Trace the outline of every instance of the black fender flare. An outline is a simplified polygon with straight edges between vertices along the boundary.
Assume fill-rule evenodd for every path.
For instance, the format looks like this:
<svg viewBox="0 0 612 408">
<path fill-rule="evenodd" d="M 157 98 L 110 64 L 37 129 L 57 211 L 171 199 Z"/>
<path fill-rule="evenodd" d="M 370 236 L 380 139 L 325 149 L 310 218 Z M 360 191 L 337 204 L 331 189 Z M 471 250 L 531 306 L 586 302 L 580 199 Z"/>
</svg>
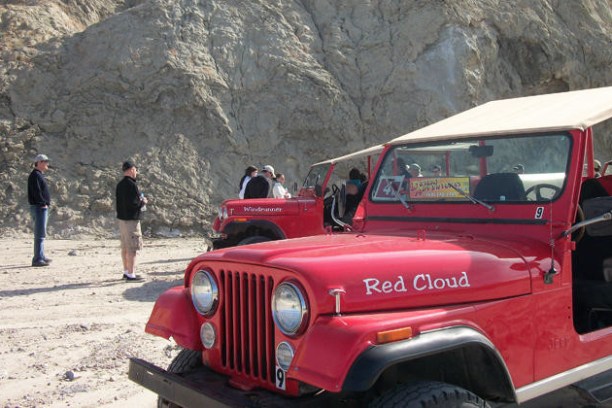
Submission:
<svg viewBox="0 0 612 408">
<path fill-rule="evenodd" d="M 516 392 L 508 370 L 501 355 L 492 342 L 481 333 L 474 329 L 466 326 L 457 326 L 446 328 L 422 333 L 413 338 L 396 342 L 371 346 L 362 353 L 355 359 L 346 376 L 341 390 L 348 392 L 364 392 L 372 388 L 384 371 L 398 364 L 470 346 L 475 346 L 488 355 L 494 363 L 489 369 L 494 371 L 489 375 L 499 377 L 501 384 L 497 393 L 502 395 L 506 399 L 510 401 L 516 401 Z"/>
<path fill-rule="evenodd" d="M 222 232 L 229 237 L 240 237 L 246 234 L 250 230 L 248 229 L 265 230 L 270 231 L 273 236 L 269 236 L 270 238 L 281 239 L 286 239 L 286 235 L 282 229 L 276 224 L 271 221 L 256 219 L 241 222 L 233 221 L 226 224 Z"/>
</svg>

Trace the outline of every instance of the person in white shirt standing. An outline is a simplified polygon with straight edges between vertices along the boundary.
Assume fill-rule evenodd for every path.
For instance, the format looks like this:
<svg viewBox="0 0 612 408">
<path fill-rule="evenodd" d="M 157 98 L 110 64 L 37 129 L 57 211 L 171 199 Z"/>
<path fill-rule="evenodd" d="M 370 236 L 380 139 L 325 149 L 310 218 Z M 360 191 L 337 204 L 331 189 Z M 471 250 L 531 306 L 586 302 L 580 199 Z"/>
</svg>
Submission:
<svg viewBox="0 0 612 408">
<path fill-rule="evenodd" d="M 276 173 L 276 183 L 274 184 L 273 191 L 274 198 L 291 198 L 291 194 L 288 191 L 284 186 L 285 178 L 284 174 L 280 173 Z"/>
</svg>

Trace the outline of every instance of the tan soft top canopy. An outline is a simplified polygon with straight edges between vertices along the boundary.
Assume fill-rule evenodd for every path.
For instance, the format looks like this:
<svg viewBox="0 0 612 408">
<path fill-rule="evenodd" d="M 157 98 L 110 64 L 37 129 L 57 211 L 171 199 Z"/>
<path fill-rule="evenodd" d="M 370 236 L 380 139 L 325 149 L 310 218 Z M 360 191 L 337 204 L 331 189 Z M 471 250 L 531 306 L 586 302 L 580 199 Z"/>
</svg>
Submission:
<svg viewBox="0 0 612 408">
<path fill-rule="evenodd" d="M 493 136 L 503 134 L 515 134 L 579 129 L 583 130 L 612 117 L 612 87 L 606 87 L 583 90 L 509 99 L 489 102 L 394 139 L 387 144 L 396 144 L 408 142 L 432 141 L 452 138 L 466 138 L 474 136 Z"/>
<path fill-rule="evenodd" d="M 329 164 L 352 159 L 371 155 L 378 154 L 385 148 L 383 144 L 374 146 L 355 152 L 341 156 L 331 159 L 323 161 L 313 164 L 313 166 L 324 164 Z"/>
</svg>

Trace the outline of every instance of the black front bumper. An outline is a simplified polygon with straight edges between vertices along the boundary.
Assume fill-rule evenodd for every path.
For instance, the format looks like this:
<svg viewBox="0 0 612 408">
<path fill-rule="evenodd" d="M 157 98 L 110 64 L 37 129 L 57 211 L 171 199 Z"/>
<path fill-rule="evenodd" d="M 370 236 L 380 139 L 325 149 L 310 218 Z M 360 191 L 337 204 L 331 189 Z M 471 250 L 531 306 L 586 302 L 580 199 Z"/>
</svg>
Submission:
<svg viewBox="0 0 612 408">
<path fill-rule="evenodd" d="M 212 248 L 213 250 L 236 246 L 239 242 L 234 238 L 215 238 L 211 240 L 212 242 Z"/>
<path fill-rule="evenodd" d="M 295 398 L 287 398 L 264 390 L 242 391 L 229 386 L 227 377 L 216 373 L 205 367 L 200 368 L 185 375 L 179 375 L 169 372 L 143 360 L 131 357 L 128 375 L 129 379 L 154 392 L 163 398 L 185 408 L 206 407 L 288 407 L 311 407 L 334 406 L 338 396 L 324 392 L 320 395 Z"/>
</svg>

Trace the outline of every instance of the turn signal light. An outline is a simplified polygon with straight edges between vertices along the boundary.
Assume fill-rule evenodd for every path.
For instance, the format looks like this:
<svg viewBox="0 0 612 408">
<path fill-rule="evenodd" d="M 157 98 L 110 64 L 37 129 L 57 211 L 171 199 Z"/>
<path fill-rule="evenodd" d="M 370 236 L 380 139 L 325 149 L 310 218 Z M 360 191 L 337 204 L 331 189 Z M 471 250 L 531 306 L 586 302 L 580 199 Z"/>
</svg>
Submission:
<svg viewBox="0 0 612 408">
<path fill-rule="evenodd" d="M 354 231 L 361 231 L 364 227 L 365 218 L 366 214 L 365 210 L 365 206 L 360 202 L 360 203 L 357 208 L 353 217 L 352 223 L 352 227 Z"/>
<path fill-rule="evenodd" d="M 413 337 L 413 331 L 411 327 L 404 328 L 396 329 L 386 331 L 378 332 L 376 336 L 377 343 L 382 344 L 401 340 L 405 340 Z"/>
</svg>

